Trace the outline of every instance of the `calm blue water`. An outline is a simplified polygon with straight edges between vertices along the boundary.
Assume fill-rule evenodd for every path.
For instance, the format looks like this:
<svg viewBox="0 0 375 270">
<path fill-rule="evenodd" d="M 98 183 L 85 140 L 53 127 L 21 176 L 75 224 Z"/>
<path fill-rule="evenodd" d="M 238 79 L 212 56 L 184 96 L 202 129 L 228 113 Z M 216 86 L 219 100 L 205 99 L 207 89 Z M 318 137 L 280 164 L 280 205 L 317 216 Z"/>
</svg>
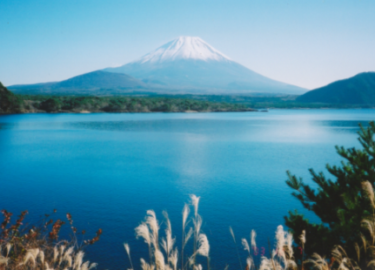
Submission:
<svg viewBox="0 0 375 270">
<path fill-rule="evenodd" d="M 87 249 L 86 258 L 99 263 L 99 269 L 125 269 L 130 267 L 122 246 L 123 242 L 130 242 L 134 264 L 138 264 L 139 256 L 147 257 L 146 247 L 142 240 L 135 240 L 134 230 L 149 209 L 154 209 L 161 221 L 161 210 L 168 210 L 175 236 L 181 236 L 181 213 L 184 203 L 189 201 L 189 194 L 201 195 L 200 212 L 204 220 L 203 231 L 207 234 L 211 245 L 212 269 L 223 269 L 228 262 L 230 269 L 239 269 L 237 257 L 228 229 L 232 225 L 237 238 L 248 237 L 252 228 L 258 233 L 258 245 L 267 247 L 267 238 L 273 239 L 276 226 L 283 223 L 283 218 L 289 210 L 297 209 L 305 213 L 285 183 L 287 168 L 310 183 L 308 168 L 323 170 L 326 163 L 337 164 L 341 161 L 334 149 L 334 145 L 359 146 L 357 139 L 358 122 L 367 125 L 368 121 L 375 119 L 375 110 L 272 110 L 268 113 L 257 113 L 149 114 L 49 114 L 0 116 L 0 208 L 16 213 L 26 209 L 30 212 L 25 221 L 35 221 L 40 215 L 58 209 L 57 217 L 63 218 L 68 211 L 73 215 L 75 227 L 88 230 L 87 236 L 92 236 L 98 228 L 104 229 L 101 241 Z M 240 250 L 241 255 L 245 261 L 245 253 Z M 315 216 L 308 214 L 311 219 L 316 220 Z"/>
</svg>

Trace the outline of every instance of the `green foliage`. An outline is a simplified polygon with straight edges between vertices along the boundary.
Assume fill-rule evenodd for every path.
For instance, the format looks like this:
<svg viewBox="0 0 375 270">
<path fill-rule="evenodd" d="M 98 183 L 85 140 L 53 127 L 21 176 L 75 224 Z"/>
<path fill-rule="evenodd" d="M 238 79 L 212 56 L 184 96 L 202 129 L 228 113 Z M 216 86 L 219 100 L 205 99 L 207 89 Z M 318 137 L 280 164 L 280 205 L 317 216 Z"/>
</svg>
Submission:
<svg viewBox="0 0 375 270">
<path fill-rule="evenodd" d="M 20 97 L 15 95 L 2 85 L 1 81 L 0 84 L 0 113 L 11 113 L 20 112 L 22 101 Z"/>
<path fill-rule="evenodd" d="M 23 96 L 18 96 L 29 103 L 31 102 L 36 109 L 48 112 L 71 112 L 69 111 L 78 112 L 85 110 L 95 112 L 175 112 L 196 111 L 202 112 L 248 111 L 252 111 L 249 107 L 243 104 L 238 104 L 219 102 L 212 102 L 204 100 L 194 100 L 183 98 L 161 97 L 144 97 L 126 96 L 104 97 L 82 96 L 34 96 L 27 95 Z"/>
<path fill-rule="evenodd" d="M 307 210 L 312 211 L 321 219 L 321 224 L 312 224 L 300 214 L 297 212 L 289 212 L 289 216 L 285 218 L 287 226 L 291 229 L 296 240 L 303 230 L 306 230 L 308 244 L 306 244 L 306 253 L 310 254 L 314 252 L 325 255 L 329 254 L 333 244 L 342 245 L 351 255 L 355 252 L 354 247 L 356 243 L 360 242 L 361 230 L 363 230 L 361 225 L 363 220 L 370 217 L 372 218 L 374 210 L 362 185 L 366 181 L 370 182 L 372 190 L 375 180 L 375 142 L 373 138 L 375 131 L 375 126 L 374 122 L 370 122 L 369 128 L 365 129 L 361 126 L 359 133 L 359 141 L 364 149 L 336 147 L 337 153 L 346 161 L 342 161 L 341 166 L 332 166 L 327 164 L 326 167 L 330 174 L 335 177 L 334 181 L 326 178 L 322 172 L 317 173 L 312 169 L 309 169 L 313 180 L 316 184 L 318 188 L 314 189 L 304 183 L 302 179 L 295 176 L 287 172 L 289 178 L 286 182 L 294 191 L 293 196 L 297 198 Z"/>
<path fill-rule="evenodd" d="M 45 110 L 47 112 L 56 112 L 60 110 L 61 108 L 61 101 L 59 99 L 55 98 L 50 98 L 44 101 L 40 104 L 40 109 Z"/>
</svg>

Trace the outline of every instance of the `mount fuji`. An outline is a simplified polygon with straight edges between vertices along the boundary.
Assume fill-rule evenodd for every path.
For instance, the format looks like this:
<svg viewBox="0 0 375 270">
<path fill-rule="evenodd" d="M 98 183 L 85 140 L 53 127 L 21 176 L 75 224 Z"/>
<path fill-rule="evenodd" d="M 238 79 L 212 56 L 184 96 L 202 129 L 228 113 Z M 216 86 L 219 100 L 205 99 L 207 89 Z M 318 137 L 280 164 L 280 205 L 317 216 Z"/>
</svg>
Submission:
<svg viewBox="0 0 375 270">
<path fill-rule="evenodd" d="M 116 68 L 108 68 L 84 74 L 59 82 L 42 83 L 30 85 L 18 85 L 8 86 L 13 92 L 23 94 L 88 94 L 101 95 L 122 94 L 132 92 L 150 92 L 166 94 L 245 94 L 256 93 L 279 94 L 293 94 L 300 95 L 306 92 L 306 89 L 270 79 L 251 70 L 234 61 L 198 37 L 180 37 L 167 43 L 137 60 Z"/>
<path fill-rule="evenodd" d="M 253 92 L 266 93 L 301 94 L 307 91 L 302 88 L 270 79 L 251 70 L 234 61 L 198 37 L 181 37 L 169 42 L 135 61 L 116 68 L 107 68 L 102 71 L 117 73 L 124 73 L 151 85 L 166 89 L 171 88 L 174 92 L 219 93 L 229 94 L 240 93 L 249 93 Z"/>
</svg>

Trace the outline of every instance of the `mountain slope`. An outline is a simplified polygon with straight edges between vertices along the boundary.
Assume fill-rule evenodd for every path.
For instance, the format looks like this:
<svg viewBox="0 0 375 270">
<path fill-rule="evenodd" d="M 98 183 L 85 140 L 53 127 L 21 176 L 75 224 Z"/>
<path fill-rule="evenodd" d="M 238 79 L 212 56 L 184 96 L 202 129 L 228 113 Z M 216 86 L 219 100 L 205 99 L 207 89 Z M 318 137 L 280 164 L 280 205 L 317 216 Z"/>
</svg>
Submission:
<svg viewBox="0 0 375 270">
<path fill-rule="evenodd" d="M 361 73 L 353 77 L 346 79 L 334 82 L 326 86 L 310 91 L 303 95 L 297 98 L 297 101 L 306 102 L 314 102 L 336 104 L 347 104 L 370 105 L 375 105 L 375 72 L 367 72 L 365 73 Z"/>
<path fill-rule="evenodd" d="M 228 57 L 197 37 L 180 37 L 160 47 L 138 60 L 116 68 L 109 68 L 80 75 L 61 82 L 53 82 L 28 85 L 15 85 L 7 87 L 14 92 L 22 94 L 71 94 L 75 95 L 86 94 L 104 95 L 119 94 L 127 92 L 149 92 L 171 94 L 225 94 L 250 93 L 301 94 L 307 91 L 299 87 L 276 81 L 261 75 L 233 61 Z"/>
<path fill-rule="evenodd" d="M 197 37 L 181 37 L 160 47 L 138 60 L 116 68 L 110 68 L 104 69 L 104 71 L 118 73 L 124 73 L 146 82 L 152 82 L 156 85 L 162 85 L 179 91 L 194 90 L 198 92 L 233 93 L 265 92 L 270 93 L 303 94 L 306 90 L 305 89 L 270 79 L 255 72 L 233 61 L 228 57 Z"/>
<path fill-rule="evenodd" d="M 11 92 L 5 87 L 4 87 L 2 83 L 0 81 L 0 114 L 7 113 L 12 113 L 19 112 L 20 110 L 20 105 L 21 101 Z"/>
<path fill-rule="evenodd" d="M 13 90 L 13 92 L 19 93 L 30 94 L 35 92 L 42 93 L 65 93 L 70 92 L 83 93 L 87 93 L 91 91 L 95 91 L 103 89 L 112 89 L 116 88 L 126 89 L 141 88 L 145 86 L 143 82 L 125 74 L 105 72 L 103 71 L 95 71 L 81 75 L 59 82 L 46 83 L 42 84 L 24 85 L 16 85 L 8 87 Z"/>
</svg>

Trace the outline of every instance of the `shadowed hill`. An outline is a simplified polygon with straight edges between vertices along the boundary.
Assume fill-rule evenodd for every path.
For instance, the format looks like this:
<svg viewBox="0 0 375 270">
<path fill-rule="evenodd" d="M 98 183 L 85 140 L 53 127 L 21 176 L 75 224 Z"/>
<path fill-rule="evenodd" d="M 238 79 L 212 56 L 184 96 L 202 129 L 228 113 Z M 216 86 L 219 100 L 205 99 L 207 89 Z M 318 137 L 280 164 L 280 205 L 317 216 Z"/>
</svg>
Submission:
<svg viewBox="0 0 375 270">
<path fill-rule="evenodd" d="M 20 108 L 21 100 L 11 92 L 0 82 L 0 114 L 6 113 L 10 113 L 19 112 Z"/>
<path fill-rule="evenodd" d="M 296 101 L 303 102 L 310 102 L 334 104 L 347 104 L 370 105 L 375 105 L 375 72 L 367 72 L 365 73 L 361 73 L 353 77 L 346 79 L 334 82 L 326 86 L 310 91 L 305 94 L 298 97 Z"/>
</svg>

